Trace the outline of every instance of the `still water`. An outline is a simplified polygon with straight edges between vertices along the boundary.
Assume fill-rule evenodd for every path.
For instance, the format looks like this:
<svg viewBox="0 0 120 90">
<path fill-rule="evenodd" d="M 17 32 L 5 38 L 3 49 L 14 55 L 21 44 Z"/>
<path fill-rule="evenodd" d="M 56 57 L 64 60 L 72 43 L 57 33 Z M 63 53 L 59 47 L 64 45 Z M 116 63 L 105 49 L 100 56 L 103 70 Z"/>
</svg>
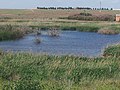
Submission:
<svg viewBox="0 0 120 90">
<path fill-rule="evenodd" d="M 54 37 L 48 36 L 46 32 L 44 32 L 43 30 L 42 35 L 37 36 L 42 40 L 40 44 L 36 44 L 35 41 L 35 34 L 30 34 L 26 36 L 21 39 L 13 41 L 4 41 L 0 42 L 0 48 L 5 51 L 9 51 L 7 50 L 13 51 L 32 52 L 39 53 L 43 53 L 55 55 L 68 55 L 66 54 L 81 56 L 95 57 L 100 56 L 102 52 L 105 47 L 112 44 L 119 43 L 120 41 L 120 35 L 105 35 L 94 33 L 87 32 L 69 31 L 63 31 L 61 32 L 59 37 Z"/>
</svg>

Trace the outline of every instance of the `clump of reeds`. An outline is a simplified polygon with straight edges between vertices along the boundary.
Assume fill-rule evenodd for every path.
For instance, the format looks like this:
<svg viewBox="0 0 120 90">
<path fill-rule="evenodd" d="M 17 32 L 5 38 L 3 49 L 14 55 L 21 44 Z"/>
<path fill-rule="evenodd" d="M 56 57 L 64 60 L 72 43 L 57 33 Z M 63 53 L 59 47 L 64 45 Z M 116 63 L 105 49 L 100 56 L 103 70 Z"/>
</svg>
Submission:
<svg viewBox="0 0 120 90">
<path fill-rule="evenodd" d="M 58 28 L 52 27 L 54 28 L 50 28 L 48 32 L 48 35 L 54 37 L 61 35 L 60 34 L 60 30 L 59 32 Z"/>
<path fill-rule="evenodd" d="M 21 25 L 19 26 L 16 27 L 16 28 L 19 32 L 19 30 L 25 34 L 28 34 L 33 32 L 32 28 L 28 27 L 30 26 L 24 25 L 25 26 Z"/>
<path fill-rule="evenodd" d="M 103 53 L 103 56 L 106 57 L 120 57 L 120 44 L 116 44 L 116 45 L 109 46 L 106 48 L 105 49 Z"/>
<path fill-rule="evenodd" d="M 0 28 L 0 41 L 7 40 L 13 40 L 21 38 L 30 31 L 30 28 L 26 26 L 19 26 L 5 25 L 1 25 Z"/>
<path fill-rule="evenodd" d="M 41 31 L 38 30 L 36 33 L 37 35 L 41 35 Z"/>
<path fill-rule="evenodd" d="M 40 38 L 36 36 L 35 38 L 35 42 L 36 44 L 40 44 L 41 43 L 41 39 Z"/>
<path fill-rule="evenodd" d="M 117 32 L 117 31 L 106 28 L 103 28 L 97 31 L 99 32 L 97 33 L 101 34 L 110 35 L 119 34 L 119 32 Z"/>
</svg>

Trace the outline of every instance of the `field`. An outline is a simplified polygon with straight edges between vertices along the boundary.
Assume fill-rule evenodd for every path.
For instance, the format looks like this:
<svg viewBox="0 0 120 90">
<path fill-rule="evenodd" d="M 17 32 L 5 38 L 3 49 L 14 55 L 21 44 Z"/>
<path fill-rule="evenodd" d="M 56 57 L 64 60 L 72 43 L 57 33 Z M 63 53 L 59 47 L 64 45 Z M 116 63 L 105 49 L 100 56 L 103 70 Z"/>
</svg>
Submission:
<svg viewBox="0 0 120 90">
<path fill-rule="evenodd" d="M 4 52 L 0 49 L 0 90 L 120 90 L 120 45 L 118 44 L 119 45 L 111 46 L 105 49 L 103 56 L 95 58 L 80 57 L 72 56 L 66 55 L 68 56 L 56 56 L 42 55 L 38 53 L 22 53 Z M 22 31 L 23 32 L 24 25 L 33 29 L 41 29 L 43 30 L 48 29 L 52 27 L 58 27 L 59 29 L 66 30 L 75 30 L 91 32 L 96 32 L 101 29 L 105 28 L 114 30 L 120 33 L 120 22 L 110 21 L 85 21 L 75 20 L 59 19 L 62 17 L 67 17 L 70 15 L 79 14 L 80 12 L 84 12 L 84 10 L 38 10 L 34 9 L 28 10 L 27 9 L 21 10 L 11 10 L 7 9 L 9 10 L 0 10 L 0 27 L 4 28 L 4 25 L 7 29 L 9 26 L 13 28 L 13 32 L 15 28 L 15 31 L 19 27 L 23 26 Z M 120 11 L 102 11 L 102 12 L 91 10 L 86 10 L 86 12 L 91 13 L 98 14 L 102 14 L 106 13 L 114 15 L 118 13 L 120 13 Z M 7 33 L 6 36 L 7 36 L 11 35 Z M 8 30 L 7 32 L 10 30 L 6 29 L 4 30 Z M 2 33 L 3 37 L 0 38 L 4 37 L 3 33 Z M 1 30 L 0 32 L 4 32 Z M 12 35 L 13 37 L 13 33 L 11 33 Z M 20 30 L 21 32 L 21 27 Z M 25 31 L 26 33 L 26 28 Z"/>
<path fill-rule="evenodd" d="M 33 28 L 39 27 L 41 29 L 49 29 L 51 27 L 56 27 L 56 26 L 60 28 L 58 29 L 66 30 L 70 29 L 71 30 L 88 31 L 92 32 L 96 32 L 100 29 L 102 28 L 106 28 L 107 27 L 109 29 L 115 30 L 119 32 L 120 32 L 120 27 L 119 22 L 111 21 L 112 22 L 106 21 L 84 21 L 76 20 L 60 19 L 61 18 L 68 17 L 68 16 L 76 14 L 83 13 L 84 11 L 84 10 L 41 10 L 33 9 L 29 10 L 31 9 L 17 10 L 11 10 L 7 9 L 9 10 L 0 10 L 0 25 L 4 25 L 8 24 L 15 25 L 22 25 L 29 26 Z M 100 13 L 101 15 L 104 14 L 116 15 L 116 14 L 120 13 L 120 11 L 104 11 L 100 12 L 97 10 L 87 10 L 84 12 L 88 13 L 97 14 L 99 15 Z"/>
</svg>

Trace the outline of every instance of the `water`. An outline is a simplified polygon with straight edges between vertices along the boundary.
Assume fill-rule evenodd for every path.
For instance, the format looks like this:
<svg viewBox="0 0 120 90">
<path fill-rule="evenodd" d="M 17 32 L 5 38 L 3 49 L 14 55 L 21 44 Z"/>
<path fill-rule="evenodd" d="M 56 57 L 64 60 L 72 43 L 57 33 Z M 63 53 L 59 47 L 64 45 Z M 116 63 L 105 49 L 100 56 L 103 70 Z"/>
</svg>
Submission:
<svg viewBox="0 0 120 90">
<path fill-rule="evenodd" d="M 41 38 L 42 42 L 40 44 L 36 44 L 35 41 L 35 35 L 33 34 L 28 35 L 23 38 L 19 40 L 11 41 L 4 41 L 0 42 L 0 48 L 6 51 L 6 50 L 17 51 L 22 51 L 27 52 L 32 51 L 30 52 L 45 53 L 55 55 L 68 55 L 66 54 L 81 56 L 95 57 L 100 56 L 103 49 L 104 48 L 109 45 L 114 44 L 120 42 L 120 35 L 105 35 L 94 33 L 85 32 L 71 31 L 62 31 L 59 37 L 52 37 L 48 36 L 46 32 L 42 32 L 42 35 L 38 36 Z"/>
</svg>

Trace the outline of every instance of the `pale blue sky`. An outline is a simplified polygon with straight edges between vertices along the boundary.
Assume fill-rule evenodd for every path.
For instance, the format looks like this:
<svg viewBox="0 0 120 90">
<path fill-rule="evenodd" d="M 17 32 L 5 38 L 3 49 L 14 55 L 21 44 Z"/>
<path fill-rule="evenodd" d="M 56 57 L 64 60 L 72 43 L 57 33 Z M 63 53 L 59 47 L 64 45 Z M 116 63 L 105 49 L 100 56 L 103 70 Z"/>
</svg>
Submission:
<svg viewBox="0 0 120 90">
<path fill-rule="evenodd" d="M 0 8 L 10 8 L 15 9 L 13 8 L 22 9 L 20 8 L 24 9 L 35 8 L 38 6 L 42 6 L 40 7 L 44 6 L 46 7 L 55 6 L 61 6 L 66 7 L 64 6 L 68 7 L 66 6 L 79 7 L 77 6 L 82 7 L 99 7 L 100 0 L 0 0 Z M 102 7 L 106 7 L 111 8 L 120 9 L 120 0 L 101 0 L 102 4 Z"/>
</svg>

